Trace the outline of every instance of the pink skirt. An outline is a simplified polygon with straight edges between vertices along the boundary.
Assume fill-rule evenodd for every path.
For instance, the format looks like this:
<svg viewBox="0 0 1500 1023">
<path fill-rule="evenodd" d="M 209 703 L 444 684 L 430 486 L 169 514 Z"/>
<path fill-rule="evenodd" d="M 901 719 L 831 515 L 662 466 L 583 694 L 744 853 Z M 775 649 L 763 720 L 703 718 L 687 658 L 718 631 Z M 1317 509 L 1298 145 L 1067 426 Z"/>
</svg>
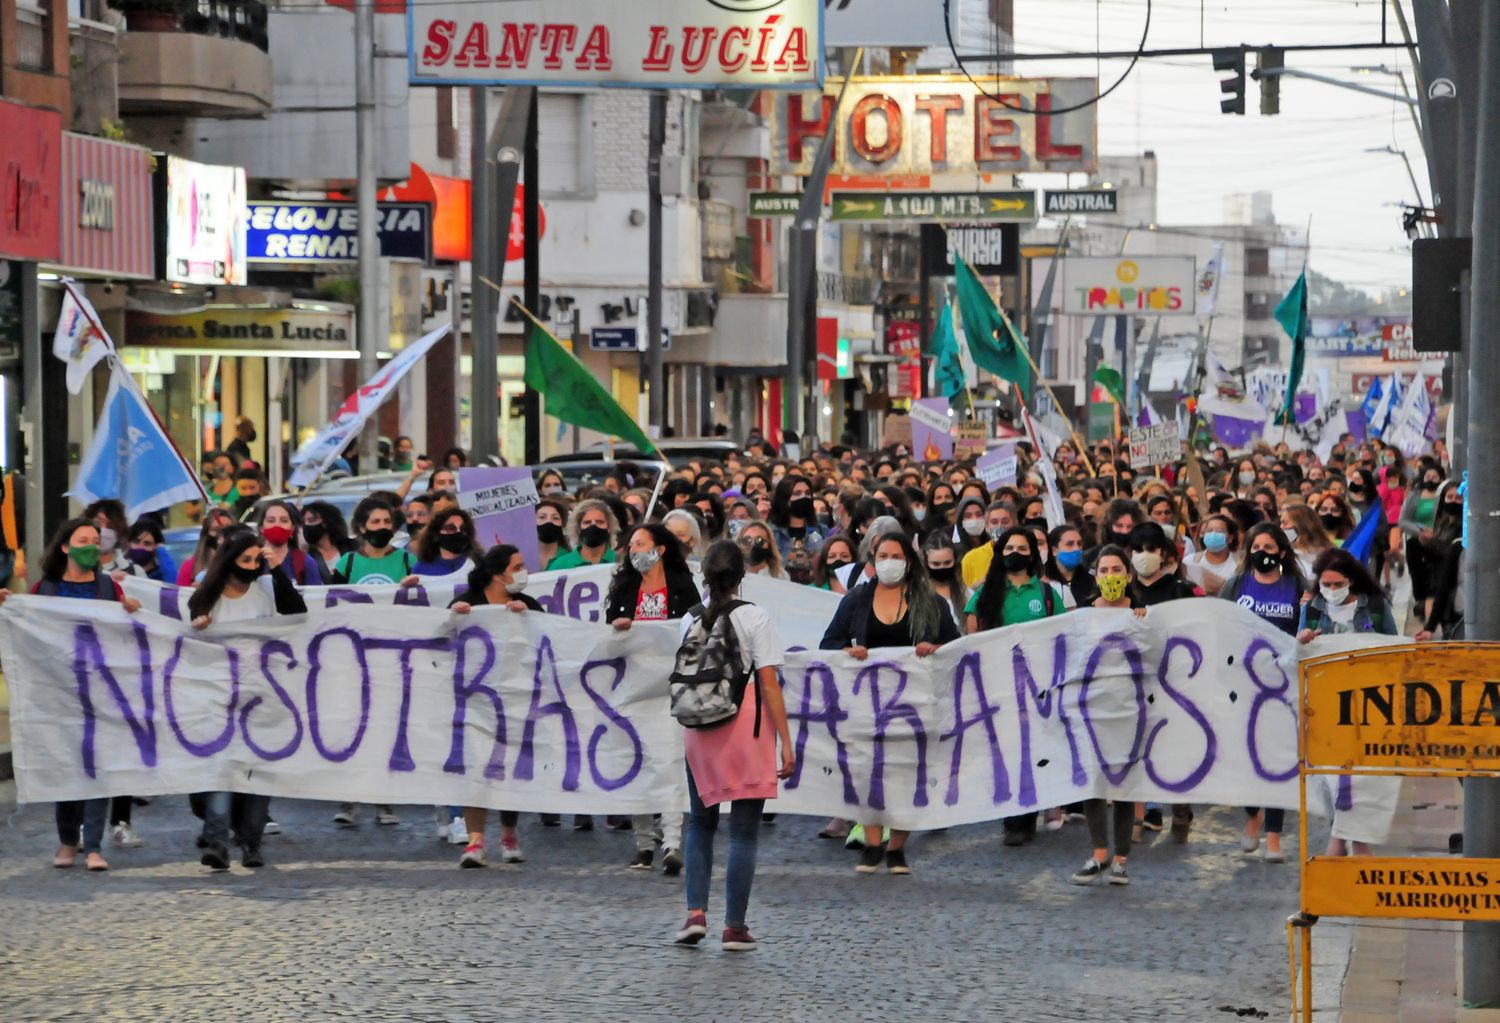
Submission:
<svg viewBox="0 0 1500 1023">
<path fill-rule="evenodd" d="M 753 683 L 746 688 L 745 698 L 735 719 L 715 727 L 687 729 L 684 736 L 686 759 L 701 801 L 706 807 L 743 799 L 774 799 L 778 793 L 776 733 L 768 714 L 761 713 L 759 738 L 755 737 L 756 712 L 759 696 L 758 687 Z"/>
</svg>

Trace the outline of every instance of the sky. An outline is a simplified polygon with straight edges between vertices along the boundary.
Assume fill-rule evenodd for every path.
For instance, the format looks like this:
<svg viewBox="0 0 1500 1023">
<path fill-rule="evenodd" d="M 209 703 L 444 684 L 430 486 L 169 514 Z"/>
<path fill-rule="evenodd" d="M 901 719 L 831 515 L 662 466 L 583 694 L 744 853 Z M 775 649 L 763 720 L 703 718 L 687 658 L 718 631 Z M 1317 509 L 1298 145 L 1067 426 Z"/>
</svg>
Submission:
<svg viewBox="0 0 1500 1023">
<path fill-rule="evenodd" d="M 1164 224 L 1221 223 L 1224 194 L 1272 190 L 1276 217 L 1281 223 L 1311 227 L 1311 268 L 1373 294 L 1410 284 L 1410 255 L 1397 204 L 1417 202 L 1401 156 L 1365 150 L 1393 148 L 1408 154 L 1425 204 L 1432 204 L 1419 136 L 1406 105 L 1311 81 L 1282 78 L 1280 115 L 1259 115 L 1259 83 L 1248 80 L 1245 117 L 1220 113 L 1218 79 L 1208 55 L 1140 60 L 1121 86 L 1099 103 L 1099 153 L 1112 156 L 1154 150 L 1159 164 L 1158 220 Z M 1148 48 L 1280 44 L 1348 43 L 1381 40 L 1381 0 L 1153 0 Z M 1136 49 L 1145 23 L 1146 0 L 1015 0 L 1015 48 L 1018 53 Z M 1395 75 L 1352 72 L 1354 67 L 1382 65 L 1404 71 L 1413 90 L 1409 54 L 1402 49 L 1287 54 L 1286 66 L 1399 94 Z M 1018 75 L 1098 75 L 1105 89 L 1125 72 L 1128 60 L 1018 61 Z M 1402 41 L 1394 16 L 1388 16 L 1387 39 Z"/>
</svg>

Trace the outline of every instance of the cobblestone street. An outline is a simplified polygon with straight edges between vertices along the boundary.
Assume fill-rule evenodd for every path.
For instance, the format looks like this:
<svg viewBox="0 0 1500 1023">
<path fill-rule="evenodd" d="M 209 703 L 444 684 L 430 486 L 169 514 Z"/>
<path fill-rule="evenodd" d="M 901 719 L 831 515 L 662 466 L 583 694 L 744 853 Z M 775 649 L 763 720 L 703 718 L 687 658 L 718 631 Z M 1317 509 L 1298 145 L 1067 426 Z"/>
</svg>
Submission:
<svg viewBox="0 0 1500 1023">
<path fill-rule="evenodd" d="M 526 864 L 460 872 L 457 848 L 433 840 L 429 807 L 405 807 L 399 827 L 375 827 L 367 807 L 357 830 L 336 831 L 328 804 L 277 802 L 283 834 L 267 838 L 267 869 L 216 874 L 198 864 L 185 798 L 162 798 L 135 812 L 145 849 L 104 848 L 113 869 L 103 876 L 50 867 L 55 838 L 50 805 L 7 810 L 0 831 L 0 1017 L 7 1022 L 74 1019 L 303 1020 L 334 1018 L 409 1020 L 643 1020 L 647 1019 L 810 1020 L 857 1014 L 935 1020 L 1227 1020 L 1246 1009 L 1285 1018 L 1287 975 L 1284 920 L 1296 908 L 1295 817 L 1287 822 L 1289 863 L 1275 866 L 1239 853 L 1237 810 L 1201 811 L 1191 844 L 1177 847 L 1163 834 L 1132 855 L 1129 888 L 1076 888 L 1066 879 L 1087 854 L 1086 830 L 1078 823 L 1022 849 L 1001 848 L 997 823 L 913 838 L 913 877 L 856 875 L 853 855 L 813 836 L 821 822 L 786 816 L 764 829 L 749 923 L 763 946 L 751 955 L 724 954 L 717 945 L 723 881 L 714 880 L 710 940 L 692 952 L 669 944 L 684 914 L 681 881 L 625 869 L 634 847 L 630 835 L 542 828 L 530 814 L 521 823 Z"/>
</svg>

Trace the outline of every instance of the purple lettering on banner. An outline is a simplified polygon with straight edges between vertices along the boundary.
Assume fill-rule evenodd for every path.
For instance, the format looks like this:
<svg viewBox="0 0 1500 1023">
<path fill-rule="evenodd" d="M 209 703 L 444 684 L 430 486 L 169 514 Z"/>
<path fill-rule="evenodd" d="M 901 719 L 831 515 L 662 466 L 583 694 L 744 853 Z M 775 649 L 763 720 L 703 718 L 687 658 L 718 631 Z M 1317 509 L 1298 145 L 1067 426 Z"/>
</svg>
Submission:
<svg viewBox="0 0 1500 1023">
<path fill-rule="evenodd" d="M 591 606 L 585 618 L 584 604 L 597 605 L 599 601 L 599 587 L 589 580 L 578 584 L 568 595 L 567 616 L 581 621 L 596 622 L 601 621 L 601 615 L 597 606 Z"/>
<path fill-rule="evenodd" d="M 905 721 L 911 729 L 916 743 L 916 776 L 913 805 L 919 807 L 927 805 L 926 735 L 920 716 L 911 704 L 899 702 L 906 689 L 907 673 L 893 662 L 877 662 L 861 670 L 856 676 L 852 690 L 857 696 L 862 684 L 867 686 L 870 696 L 875 727 L 873 760 L 868 804 L 871 809 L 884 810 L 886 805 L 883 784 L 884 753 L 887 727 L 897 721 Z M 888 669 L 896 675 L 897 681 L 895 692 L 883 705 L 880 698 L 879 678 L 882 669 Z"/>
<path fill-rule="evenodd" d="M 309 733 L 318 752 L 327 760 L 337 763 L 349 760 L 358 749 L 367 728 L 371 701 L 371 682 L 367 660 L 360 635 L 350 628 L 335 628 L 316 634 L 308 646 L 309 668 L 306 683 L 306 701 Z M 318 698 L 318 681 L 323 668 L 321 655 L 324 642 L 333 637 L 342 637 L 350 642 L 358 668 L 360 691 L 360 705 L 358 725 L 348 746 L 341 750 L 330 749 L 323 740 L 319 719 Z"/>
<path fill-rule="evenodd" d="M 230 690 L 225 710 L 226 717 L 224 726 L 214 738 L 204 743 L 195 742 L 188 737 L 177 720 L 173 698 L 173 682 L 187 639 L 179 636 L 174 643 L 173 652 L 163 669 L 163 690 L 164 706 L 169 726 L 184 749 L 196 757 L 205 758 L 215 755 L 226 748 L 233 736 L 235 725 L 235 711 L 238 703 L 240 684 L 238 651 L 218 644 L 204 643 L 200 645 L 220 647 L 227 656 L 229 670 Z"/>
<path fill-rule="evenodd" d="M 564 595 L 568 576 L 564 574 L 554 581 L 552 593 L 537 596 L 536 598 L 544 611 L 549 614 L 566 615 Z"/>
<path fill-rule="evenodd" d="M 1010 785 L 994 719 L 1000 710 L 998 705 L 991 704 L 985 690 L 981 669 L 982 657 L 978 650 L 964 656 L 955 667 L 953 678 L 953 709 L 955 725 L 951 731 L 939 735 L 940 742 L 954 741 L 948 788 L 945 797 L 946 806 L 957 805 L 959 798 L 959 779 L 963 756 L 964 732 L 977 725 L 983 725 L 988 740 L 992 773 L 992 800 L 996 806 L 1011 798 Z M 971 683 L 979 709 L 972 716 L 964 717 L 963 698 L 966 680 Z"/>
<path fill-rule="evenodd" d="M 427 607 L 431 606 L 429 594 L 424 586 L 419 584 L 412 586 L 403 586 L 398 588 L 395 594 L 393 603 L 398 606 L 412 606 Z"/>
<path fill-rule="evenodd" d="M 178 586 L 163 586 L 158 592 L 158 611 L 162 616 L 181 621 L 182 617 L 181 609 L 182 591 Z"/>
<path fill-rule="evenodd" d="M 443 652 L 449 649 L 448 638 L 402 640 L 388 639 L 367 639 L 363 645 L 365 650 L 391 650 L 399 652 L 402 691 L 396 735 L 388 765 L 390 771 L 409 772 L 415 770 L 416 766 L 411 754 L 408 741 L 408 728 L 411 698 L 411 686 L 413 671 L 411 660 L 412 654 L 419 651 Z"/>
<path fill-rule="evenodd" d="M 1111 784 L 1120 785 L 1139 758 L 1145 731 L 1146 715 L 1143 663 L 1140 651 L 1128 637 L 1121 633 L 1113 633 L 1104 637 L 1089 656 L 1079 691 L 1078 702 L 1101 772 Z M 1133 685 L 1137 711 L 1132 745 L 1123 767 L 1117 772 L 1106 760 L 1088 708 L 1088 693 L 1103 657 L 1112 650 L 1118 650 L 1124 654 Z"/>
<path fill-rule="evenodd" d="M 82 718 L 81 758 L 85 772 L 90 778 L 96 777 L 95 743 L 96 715 L 90 683 L 90 667 L 102 677 L 136 742 L 143 766 L 155 767 L 157 763 L 156 735 L 154 716 L 154 683 L 151 651 L 145 627 L 132 622 L 131 628 L 137 643 L 142 709 L 138 717 L 115 677 L 108 667 L 97 632 L 91 624 L 80 624 L 75 627 L 73 665 Z"/>
<path fill-rule="evenodd" d="M 443 769 L 447 773 L 462 775 L 466 773 L 464 741 L 468 702 L 475 694 L 482 694 L 488 698 L 495 717 L 495 737 L 489 760 L 482 776 L 489 780 L 505 780 L 504 760 L 507 743 L 506 720 L 502 698 L 499 691 L 483 682 L 495 664 L 495 650 L 489 634 L 480 627 L 470 627 L 457 632 L 451 642 L 456 655 L 453 679 L 454 707 L 450 753 Z M 466 679 L 467 647 L 472 640 L 480 643 L 483 651 L 483 662 L 471 679 Z"/>
<path fill-rule="evenodd" d="M 269 664 L 273 655 L 285 658 L 288 669 L 295 669 L 298 664 L 291 646 L 283 640 L 271 639 L 263 644 L 260 655 L 260 667 L 261 673 L 293 721 L 295 734 L 281 749 L 269 750 L 262 747 L 252 738 L 248 725 L 248 717 L 263 701 L 263 697 L 257 695 L 248 700 L 241 708 L 239 716 L 239 726 L 241 737 L 247 747 L 261 759 L 274 762 L 292 755 L 300 745 L 304 730 L 300 712 L 287 691 L 280 685 Z"/>
<path fill-rule="evenodd" d="M 847 746 L 838 734 L 838 725 L 849 718 L 849 714 L 841 708 L 834 672 L 826 663 L 812 662 L 803 669 L 801 701 L 797 710 L 787 709 L 788 721 L 797 723 L 797 736 L 795 740 L 795 764 L 793 774 L 784 783 L 784 789 L 791 790 L 798 788 L 805 760 L 804 753 L 811 723 L 824 724 L 835 746 L 837 765 L 841 774 L 843 786 L 843 799 L 846 805 L 857 806 L 859 801 L 848 762 Z M 815 711 L 812 707 L 815 676 L 818 680 L 817 690 L 821 700 L 821 707 Z M 778 669 L 779 677 L 785 691 L 785 674 Z"/>
<path fill-rule="evenodd" d="M 1012 648 L 1012 665 L 1020 738 L 1020 775 L 1018 785 L 1018 799 L 1021 805 L 1027 807 L 1036 805 L 1036 798 L 1031 749 L 1031 709 L 1032 705 L 1043 718 L 1051 718 L 1054 699 L 1058 718 L 1067 739 L 1071 758 L 1071 781 L 1074 786 L 1081 787 L 1088 783 L 1072 727 L 1066 715 L 1064 700 L 1064 687 L 1067 669 L 1067 636 L 1060 633 L 1054 637 L 1051 683 L 1045 688 L 1039 687 L 1026 656 L 1019 643 Z"/>
<path fill-rule="evenodd" d="M 1334 804 L 1337 811 L 1348 811 L 1353 809 L 1353 796 L 1352 775 L 1339 775 Z"/>
<path fill-rule="evenodd" d="M 356 603 L 367 604 L 374 604 L 374 599 L 372 595 L 359 589 L 350 587 L 328 587 L 325 592 L 324 601 L 324 608 L 332 608 L 340 604 Z"/>
<path fill-rule="evenodd" d="M 1291 682 L 1277 661 L 1275 648 L 1265 638 L 1257 637 L 1249 644 L 1241 662 L 1257 690 L 1249 712 L 1247 727 L 1247 747 L 1252 766 L 1260 778 L 1270 781 L 1285 781 L 1298 776 L 1298 767 L 1295 761 L 1288 770 L 1280 772 L 1270 771 L 1262 761 L 1258 747 L 1257 732 L 1260 713 L 1268 702 L 1279 703 L 1287 709 L 1292 718 L 1293 729 L 1296 725 L 1296 709 L 1287 697 L 1291 687 Z M 1281 685 L 1277 688 L 1266 685 L 1256 670 L 1254 662 L 1256 655 L 1261 653 L 1270 653 L 1274 669 L 1281 677 Z"/>
<path fill-rule="evenodd" d="M 629 784 L 640 772 L 644 759 L 644 748 L 638 732 L 631 723 L 589 685 L 589 674 L 597 668 L 609 668 L 614 670 L 614 678 L 609 687 L 610 692 L 615 691 L 625 676 L 626 661 L 622 656 L 599 661 L 591 661 L 584 664 L 580 672 L 580 684 L 602 714 L 624 732 L 632 745 L 630 766 L 618 778 L 608 778 L 597 768 L 597 748 L 608 730 L 604 724 L 597 725 L 590 738 L 587 751 L 590 774 L 595 784 L 603 791 L 615 791 Z"/>
<path fill-rule="evenodd" d="M 532 696 L 523 732 L 520 751 L 515 769 L 515 778 L 525 781 L 532 780 L 534 772 L 534 741 L 537 722 L 541 718 L 554 715 L 558 718 L 563 732 L 565 761 L 562 789 L 566 791 L 577 791 L 581 764 L 581 754 L 577 726 L 572 712 L 566 701 L 558 675 L 552 641 L 549 636 L 543 636 L 536 649 Z M 544 663 L 551 674 L 551 682 L 557 698 L 545 704 L 541 703 Z"/>
<path fill-rule="evenodd" d="M 1186 695 L 1173 686 L 1168 678 L 1170 661 L 1175 650 L 1184 648 L 1192 660 L 1187 678 L 1191 679 L 1196 676 L 1203 662 L 1202 648 L 1192 640 L 1181 637 L 1171 637 L 1164 645 L 1158 668 L 1158 682 L 1164 692 L 1197 724 L 1204 734 L 1205 750 L 1197 766 L 1179 781 L 1174 782 L 1164 779 L 1157 771 L 1152 759 L 1152 751 L 1159 734 L 1169 724 L 1165 718 L 1155 724 L 1148 735 L 1143 754 L 1144 767 L 1149 778 L 1156 784 L 1169 792 L 1180 793 L 1191 791 L 1207 776 L 1216 761 L 1217 745 L 1216 734 L 1207 718 Z M 1173 743 L 1173 748 L 1180 748 L 1181 743 Z"/>
</svg>

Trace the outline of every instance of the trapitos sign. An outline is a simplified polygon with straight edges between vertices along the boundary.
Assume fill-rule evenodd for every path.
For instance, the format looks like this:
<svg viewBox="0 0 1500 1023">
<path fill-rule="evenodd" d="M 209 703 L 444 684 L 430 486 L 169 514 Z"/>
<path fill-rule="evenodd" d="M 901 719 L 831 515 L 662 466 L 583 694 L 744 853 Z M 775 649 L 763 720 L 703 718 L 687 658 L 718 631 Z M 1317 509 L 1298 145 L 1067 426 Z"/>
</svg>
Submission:
<svg viewBox="0 0 1500 1023">
<path fill-rule="evenodd" d="M 1188 316 L 1194 314 L 1196 297 L 1196 262 L 1194 257 L 1156 256 L 1152 257 L 1067 257 L 1062 260 L 1062 313 L 1069 315 L 1133 314 L 1159 316 Z"/>
</svg>

